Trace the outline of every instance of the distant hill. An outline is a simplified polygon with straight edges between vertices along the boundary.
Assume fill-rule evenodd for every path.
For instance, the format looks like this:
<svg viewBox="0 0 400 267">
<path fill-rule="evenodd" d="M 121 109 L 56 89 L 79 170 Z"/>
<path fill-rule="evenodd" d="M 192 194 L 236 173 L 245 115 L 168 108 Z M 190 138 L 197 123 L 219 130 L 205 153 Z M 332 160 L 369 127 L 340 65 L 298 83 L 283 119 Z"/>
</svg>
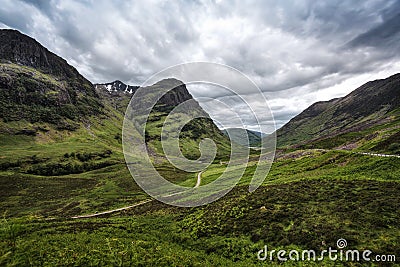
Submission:
<svg viewBox="0 0 400 267">
<path fill-rule="evenodd" d="M 398 124 L 400 109 L 400 74 L 396 74 L 388 78 L 379 80 L 371 81 L 363 85 L 344 97 L 333 99 L 329 101 L 315 103 L 291 120 L 277 131 L 277 138 L 278 146 L 291 146 L 295 145 L 309 147 L 334 147 L 355 148 L 364 146 L 369 142 L 371 149 L 377 148 L 386 149 L 378 144 L 387 138 L 392 136 L 392 141 L 397 142 L 398 138 L 393 137 L 398 135 L 400 123 Z M 362 140 L 365 136 L 362 135 L 369 135 L 369 140 Z"/>
<path fill-rule="evenodd" d="M 232 141 L 237 143 L 241 145 L 247 145 L 246 136 L 243 131 L 245 130 L 247 134 L 248 141 L 248 145 L 251 147 L 258 147 L 261 145 L 261 141 L 265 134 L 259 132 L 246 129 L 238 128 L 227 128 L 222 131 L 225 135 L 229 136 L 230 135 Z"/>
<path fill-rule="evenodd" d="M 51 123 L 60 129 L 72 129 L 77 127 L 75 122 L 79 121 L 89 116 L 102 113 L 103 104 L 101 103 L 93 85 L 63 59 L 48 50 L 34 39 L 15 30 L 1 29 L 0 35 L 0 118 L 6 121 L 14 121 L 25 120 L 32 123 L 39 122 Z"/>
</svg>

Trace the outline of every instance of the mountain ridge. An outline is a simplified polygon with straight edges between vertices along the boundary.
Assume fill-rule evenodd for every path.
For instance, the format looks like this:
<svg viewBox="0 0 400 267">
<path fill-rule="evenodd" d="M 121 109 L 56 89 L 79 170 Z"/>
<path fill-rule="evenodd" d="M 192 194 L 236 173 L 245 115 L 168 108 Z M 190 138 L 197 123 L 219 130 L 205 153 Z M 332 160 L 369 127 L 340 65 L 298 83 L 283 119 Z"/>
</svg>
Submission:
<svg viewBox="0 0 400 267">
<path fill-rule="evenodd" d="M 12 62 L 21 65 L 34 68 L 46 74 L 51 74 L 65 78 L 78 78 L 82 82 L 91 84 L 90 81 L 85 78 L 72 66 L 64 59 L 56 54 L 50 51 L 45 47 L 33 38 L 13 29 L 0 29 L 0 62 Z"/>
<path fill-rule="evenodd" d="M 14 121 L 25 120 L 32 123 L 41 122 L 51 123 L 60 129 L 73 129 L 77 127 L 75 122 L 103 112 L 103 106 L 92 83 L 85 78 L 72 66 L 63 59 L 50 51 L 34 39 L 15 30 L 0 29 L 0 103 L 0 117 L 5 121 Z"/>
<path fill-rule="evenodd" d="M 172 78 L 162 80 L 139 91 L 141 95 L 137 95 L 139 87 L 127 85 L 118 80 L 108 83 L 94 85 L 63 59 L 50 51 L 34 39 L 15 30 L 0 30 L 0 122 L 1 126 L 0 135 L 4 134 L 4 141 L 13 138 L 13 142 L 18 143 L 21 138 L 15 138 L 15 134 L 29 136 L 28 141 L 34 143 L 39 141 L 45 143 L 66 141 L 70 135 L 83 136 L 89 136 L 106 144 L 113 144 L 116 153 L 120 149 L 122 125 L 126 110 L 132 96 L 141 97 L 137 104 L 136 111 L 145 110 L 141 107 L 155 95 L 167 88 L 172 89 L 160 98 L 155 104 L 146 127 L 146 141 L 151 150 L 162 157 L 163 153 L 160 148 L 160 131 L 167 114 L 182 103 L 188 101 L 187 112 L 196 114 L 203 118 L 191 120 L 182 130 L 181 137 L 183 153 L 195 159 L 198 154 L 198 145 L 202 137 L 208 137 L 216 140 L 218 144 L 222 145 L 224 151 L 221 155 L 227 155 L 229 141 L 219 130 L 211 119 L 189 92 L 183 82 Z M 60 165 L 58 169 L 65 169 L 64 167 Z"/>
<path fill-rule="evenodd" d="M 392 121 L 396 121 L 399 117 L 400 101 L 400 74 L 395 74 L 385 79 L 380 79 L 368 82 L 343 97 L 315 103 L 293 118 L 286 124 L 277 131 L 278 146 L 289 146 L 305 144 L 346 134 L 365 131 Z"/>
</svg>

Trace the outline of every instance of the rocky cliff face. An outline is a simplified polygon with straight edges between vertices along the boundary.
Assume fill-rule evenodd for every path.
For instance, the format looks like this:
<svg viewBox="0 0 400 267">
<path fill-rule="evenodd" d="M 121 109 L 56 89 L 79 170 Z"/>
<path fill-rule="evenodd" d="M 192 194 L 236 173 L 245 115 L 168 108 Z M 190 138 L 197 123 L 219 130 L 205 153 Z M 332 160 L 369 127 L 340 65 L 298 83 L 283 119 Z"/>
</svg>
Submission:
<svg viewBox="0 0 400 267">
<path fill-rule="evenodd" d="M 119 97 L 128 95 L 129 97 L 134 94 L 139 100 L 132 103 L 134 111 L 142 112 L 146 112 L 146 108 L 148 108 L 150 104 L 150 100 L 155 98 L 158 95 L 163 95 L 153 107 L 153 112 L 167 112 L 167 113 L 180 104 L 186 101 L 190 100 L 187 107 L 189 112 L 194 112 L 208 117 L 208 115 L 194 99 L 187 89 L 184 83 L 174 78 L 167 78 L 169 79 L 164 79 L 150 86 L 143 87 L 143 90 L 137 91 L 138 87 L 134 86 L 130 86 L 132 88 L 132 93 L 126 90 L 122 91 L 109 90 L 110 86 L 107 89 L 107 84 L 96 85 L 96 89 L 103 92 L 107 91 L 111 92 L 108 95 L 112 97 L 118 96 Z M 171 89 L 166 93 L 164 95 L 165 89 Z"/>
<path fill-rule="evenodd" d="M 135 114 L 127 114 L 127 116 L 131 115 L 135 116 L 137 121 L 141 123 L 145 123 L 145 139 L 150 150 L 158 154 L 163 155 L 161 143 L 161 133 L 164 126 L 164 122 L 166 118 L 175 107 L 185 102 L 185 107 L 174 114 L 174 119 L 168 123 L 168 128 L 172 134 L 176 134 L 175 138 L 179 138 L 180 147 L 182 152 L 187 158 L 196 159 L 200 157 L 200 152 L 198 149 L 198 144 L 202 139 L 207 138 L 214 140 L 217 147 L 217 154 L 216 158 L 226 158 L 230 153 L 230 144 L 229 140 L 217 127 L 209 116 L 192 96 L 187 89 L 184 83 L 176 79 L 171 78 L 160 81 L 150 86 L 144 87 L 140 91 L 136 91 L 134 96 L 139 100 L 131 104 Z M 166 89 L 173 89 L 161 97 L 157 103 L 152 107 L 148 118 L 141 117 L 142 113 L 148 112 L 150 101 L 155 95 L 160 95 L 164 93 Z M 187 122 L 179 133 L 180 120 L 181 116 L 190 114 L 194 117 L 199 116 L 199 117 Z"/>
<path fill-rule="evenodd" d="M 10 62 L 29 67 L 31 67 L 42 72 L 42 73 L 49 74 L 62 78 L 70 78 L 77 79 L 81 82 L 85 82 L 89 83 L 76 69 L 71 66 L 63 59 L 50 51 L 32 38 L 23 34 L 16 30 L 2 29 L 0 32 L 0 60 L 3 62 Z"/>
<path fill-rule="evenodd" d="M 14 30 L 0 30 L 0 116 L 5 121 L 26 120 L 30 122 L 47 122 L 56 124 L 62 128 L 67 125 L 66 120 L 77 121 L 88 116 L 102 113 L 102 105 L 93 85 L 63 59 L 48 50 L 35 40 Z"/>
<path fill-rule="evenodd" d="M 206 114 L 197 102 L 193 98 L 183 83 L 177 79 L 169 78 L 160 81 L 150 86 L 145 87 L 143 91 L 141 91 L 141 96 L 142 100 L 136 102 L 135 110 L 144 110 L 144 104 L 153 96 L 166 88 L 172 89 L 163 96 L 162 96 L 154 107 L 155 111 L 168 111 L 182 103 L 188 100 L 193 100 L 191 104 L 191 110 L 198 110 L 202 115 Z M 127 103 L 127 99 L 129 100 L 138 90 L 139 86 L 128 85 L 120 81 L 117 80 L 113 82 L 100 84 L 95 84 L 95 88 L 97 92 L 102 98 L 111 103 L 118 110 L 126 109 Z"/>
<path fill-rule="evenodd" d="M 185 85 L 181 81 L 171 78 L 169 79 L 164 79 L 149 87 L 145 90 L 153 91 L 157 91 L 158 88 L 174 88 L 166 94 L 159 100 L 159 104 L 163 104 L 167 106 L 174 107 L 188 100 L 189 100 L 193 99 L 192 95 L 189 93 Z"/>
</svg>

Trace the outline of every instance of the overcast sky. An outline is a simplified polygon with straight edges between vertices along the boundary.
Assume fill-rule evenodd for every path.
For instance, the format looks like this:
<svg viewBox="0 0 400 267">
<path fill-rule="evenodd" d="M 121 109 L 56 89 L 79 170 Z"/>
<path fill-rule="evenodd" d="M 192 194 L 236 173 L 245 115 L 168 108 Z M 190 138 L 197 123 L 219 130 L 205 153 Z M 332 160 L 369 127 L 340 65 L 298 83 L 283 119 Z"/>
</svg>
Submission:
<svg viewBox="0 0 400 267">
<path fill-rule="evenodd" d="M 400 1 L 377 0 L 275 1 L 142 1 L 39 1 L 0 0 L 0 28 L 16 28 L 37 40 L 49 49 L 64 58 L 95 84 L 118 79 L 130 84 L 139 85 L 154 73 L 172 65 L 192 61 L 206 61 L 226 64 L 239 70 L 250 77 L 267 96 L 278 127 L 316 101 L 325 100 L 344 95 L 371 79 L 384 78 L 400 71 Z M 236 101 L 222 91 L 204 88 L 200 90 L 190 89 L 195 97 L 214 97 L 223 102 Z M 207 108 L 215 120 L 226 120 L 223 109 Z M 254 122 L 250 118 L 246 122 L 247 127 L 254 128 Z"/>
</svg>

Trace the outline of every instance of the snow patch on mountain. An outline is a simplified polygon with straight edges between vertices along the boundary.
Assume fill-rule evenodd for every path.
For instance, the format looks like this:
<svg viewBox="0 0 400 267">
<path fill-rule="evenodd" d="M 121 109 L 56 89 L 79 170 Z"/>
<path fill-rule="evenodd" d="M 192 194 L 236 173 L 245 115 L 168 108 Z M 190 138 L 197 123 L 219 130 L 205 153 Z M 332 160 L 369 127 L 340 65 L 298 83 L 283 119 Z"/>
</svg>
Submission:
<svg viewBox="0 0 400 267">
<path fill-rule="evenodd" d="M 124 83 L 118 80 L 116 80 L 116 81 L 108 83 L 99 84 L 95 84 L 96 89 L 99 90 L 106 90 L 110 93 L 119 93 L 119 92 L 123 93 L 132 94 L 136 91 L 139 86 L 135 86 L 127 85 Z"/>
</svg>

